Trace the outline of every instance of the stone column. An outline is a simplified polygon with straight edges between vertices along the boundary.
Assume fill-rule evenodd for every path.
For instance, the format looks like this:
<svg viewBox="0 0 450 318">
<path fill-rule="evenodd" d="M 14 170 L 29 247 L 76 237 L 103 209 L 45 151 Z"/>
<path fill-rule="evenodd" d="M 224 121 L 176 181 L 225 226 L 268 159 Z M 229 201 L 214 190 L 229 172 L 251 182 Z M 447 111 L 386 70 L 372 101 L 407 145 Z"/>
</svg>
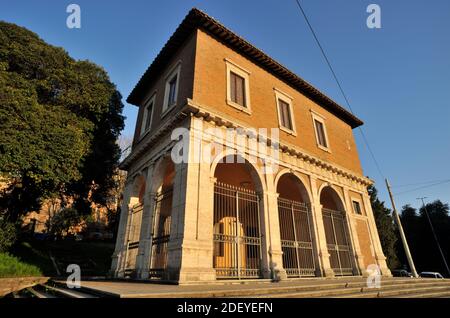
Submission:
<svg viewBox="0 0 450 318">
<path fill-rule="evenodd" d="M 136 265 L 137 273 L 137 277 L 143 279 L 147 279 L 149 276 L 148 272 L 149 270 L 149 263 L 151 251 L 152 233 L 152 224 L 154 208 L 155 199 L 155 195 L 151 192 L 153 187 L 153 175 L 154 165 L 150 165 L 147 169 L 146 185 L 143 200 L 143 208 L 141 225 L 140 230 L 140 235 L 138 251 L 138 255 Z"/>
<path fill-rule="evenodd" d="M 179 167 L 180 178 L 179 183 L 181 185 L 180 198 L 179 202 L 175 201 L 179 215 L 178 224 L 178 230 L 180 234 L 179 241 L 180 246 L 179 251 L 180 256 L 178 281 L 180 283 L 196 281 L 213 281 L 217 278 L 213 265 L 213 233 L 214 211 L 214 184 L 215 180 L 212 176 L 211 171 L 211 165 L 206 158 L 202 158 L 203 146 L 208 141 L 203 141 L 201 135 L 196 134 L 195 129 L 191 129 L 189 152 L 189 163 Z"/>
<path fill-rule="evenodd" d="M 270 173 L 265 174 L 267 189 L 267 191 L 263 193 L 264 212 L 264 221 L 261 228 L 265 242 L 266 250 L 268 261 L 266 261 L 265 269 L 266 273 L 263 273 L 263 277 L 268 278 L 272 278 L 276 280 L 282 280 L 287 278 L 287 274 L 283 266 L 281 242 L 278 207 L 278 193 L 276 193 L 274 181 L 274 175 Z"/>
<path fill-rule="evenodd" d="M 344 187 L 344 197 L 345 203 L 344 201 L 346 212 L 345 214 L 346 218 L 346 223 L 348 224 L 349 232 L 350 246 L 352 247 L 351 252 L 353 255 L 354 264 L 353 275 L 361 275 L 365 277 L 368 276 L 365 266 L 364 262 L 364 258 L 362 254 L 359 242 L 359 239 L 356 227 L 356 221 L 352 214 L 353 209 L 352 204 L 349 193 L 349 189 L 346 187 Z"/>
<path fill-rule="evenodd" d="M 133 184 L 132 184 L 131 180 L 128 180 L 125 185 L 123 192 L 123 200 L 121 205 L 120 214 L 120 218 L 118 230 L 116 240 L 115 250 L 112 257 L 111 273 L 116 277 L 123 277 L 122 266 L 124 256 L 125 258 L 126 248 L 126 232 L 128 226 L 130 198 Z"/>
<path fill-rule="evenodd" d="M 330 255 L 328 251 L 323 220 L 322 212 L 322 208 L 318 191 L 317 183 L 317 179 L 310 175 L 311 193 L 312 193 L 311 204 L 312 222 L 314 231 L 315 241 L 314 239 L 315 247 L 315 251 L 317 251 L 319 263 L 317 267 L 317 276 L 330 277 L 334 277 L 334 273 L 331 267 L 329 259 Z"/>
<path fill-rule="evenodd" d="M 361 196 L 363 196 L 363 202 L 367 216 L 369 229 L 373 244 L 374 244 L 375 258 L 383 276 L 390 277 L 392 276 L 391 272 L 388 267 L 386 262 L 386 258 L 383 252 L 376 225 L 373 213 L 369 195 L 365 193 Z"/>
</svg>

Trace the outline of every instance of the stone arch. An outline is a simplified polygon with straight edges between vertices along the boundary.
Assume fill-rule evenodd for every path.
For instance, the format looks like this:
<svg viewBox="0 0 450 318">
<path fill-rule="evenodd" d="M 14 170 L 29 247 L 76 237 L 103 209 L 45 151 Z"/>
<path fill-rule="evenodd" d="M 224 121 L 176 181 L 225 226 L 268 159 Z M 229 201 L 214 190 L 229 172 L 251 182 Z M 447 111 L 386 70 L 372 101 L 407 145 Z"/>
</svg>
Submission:
<svg viewBox="0 0 450 318">
<path fill-rule="evenodd" d="M 313 203 L 312 202 L 312 195 L 303 177 L 297 173 L 289 169 L 282 169 L 277 175 L 274 181 L 275 188 L 278 194 L 286 199 L 302 202 L 309 204 Z M 280 184 L 287 181 L 285 180 L 289 180 L 286 186 L 290 185 L 296 187 L 292 197 L 291 196 L 287 197 L 280 192 Z M 297 196 L 297 199 L 293 198 Z"/>
<path fill-rule="evenodd" d="M 147 172 L 148 171 L 144 170 L 140 172 L 133 178 L 132 189 L 130 197 L 130 204 L 133 205 L 138 204 L 142 204 L 143 202 L 146 186 L 146 176 Z"/>
<path fill-rule="evenodd" d="M 350 233 L 349 222 L 348 224 L 345 206 L 345 202 L 339 192 L 332 186 L 328 184 L 324 184 L 320 189 L 319 193 L 320 203 L 322 207 L 322 215 L 326 239 L 330 260 L 330 264 L 334 274 L 339 276 L 348 275 L 353 275 L 356 267 Z"/>
<path fill-rule="evenodd" d="M 170 155 L 166 155 L 161 157 L 155 164 L 153 171 L 151 191 L 155 199 L 155 205 L 153 211 L 154 215 L 152 228 L 153 238 L 150 266 L 150 272 L 152 276 L 159 277 L 163 277 L 166 273 L 168 262 L 168 243 L 170 239 L 172 231 L 173 188 L 175 179 L 176 169 L 175 165 Z"/>
<path fill-rule="evenodd" d="M 150 188 L 151 193 L 156 194 L 163 192 L 169 189 L 173 184 L 175 176 L 175 165 L 170 156 L 171 155 L 167 155 L 160 158 L 155 164 L 152 180 L 151 190 Z"/>
<path fill-rule="evenodd" d="M 287 169 L 282 171 L 275 180 L 275 184 L 278 195 L 278 216 L 282 254 L 283 267 L 286 271 L 287 277 L 296 277 L 315 276 L 317 271 L 316 267 L 317 261 L 317 254 L 313 244 L 315 232 L 312 225 L 311 202 L 310 194 L 306 186 L 299 175 Z"/>
<path fill-rule="evenodd" d="M 239 169 L 243 168 L 238 165 L 245 165 L 251 177 L 254 184 L 254 190 L 258 192 L 264 192 L 267 188 L 265 183 L 265 179 L 259 168 L 257 167 L 257 163 L 252 163 L 239 154 L 234 150 L 230 149 L 226 149 L 216 156 L 211 164 L 211 178 L 215 178 L 218 182 L 216 173 L 219 166 L 226 164 L 228 165 L 231 164 L 235 166 L 233 167 Z M 231 159 L 234 158 L 234 163 L 228 163 L 227 159 Z M 240 186 L 232 182 L 231 184 L 236 186 Z"/>
<path fill-rule="evenodd" d="M 319 198 L 321 206 L 324 208 L 332 210 L 339 211 L 345 215 L 346 214 L 345 201 L 337 189 L 335 189 L 333 185 L 324 183 L 319 189 Z"/>
<path fill-rule="evenodd" d="M 212 175 L 216 181 L 214 185 L 214 210 L 212 222 L 214 242 L 213 255 L 213 264 L 218 278 L 257 278 L 263 276 L 262 264 L 268 260 L 261 260 L 265 257 L 261 250 L 267 250 L 262 234 L 264 228 L 264 201 L 261 196 L 265 188 L 264 180 L 255 165 L 233 152 L 226 152 L 221 156 L 216 156 L 211 168 Z"/>
</svg>

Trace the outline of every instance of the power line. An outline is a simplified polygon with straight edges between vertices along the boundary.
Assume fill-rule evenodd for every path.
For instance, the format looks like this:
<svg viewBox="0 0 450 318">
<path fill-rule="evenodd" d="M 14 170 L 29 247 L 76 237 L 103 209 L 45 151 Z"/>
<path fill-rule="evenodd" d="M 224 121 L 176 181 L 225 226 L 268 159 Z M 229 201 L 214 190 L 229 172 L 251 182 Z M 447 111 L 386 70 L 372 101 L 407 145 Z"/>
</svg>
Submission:
<svg viewBox="0 0 450 318">
<path fill-rule="evenodd" d="M 427 188 L 442 184 L 450 182 L 450 180 L 446 180 L 444 181 L 438 182 L 433 184 L 420 187 L 405 191 L 401 192 L 395 194 L 396 196 L 408 193 L 413 192 L 418 190 Z"/>
<path fill-rule="evenodd" d="M 405 184 L 393 186 L 390 187 L 394 188 L 399 188 L 412 186 L 416 185 L 420 185 L 433 183 L 442 182 L 450 181 L 450 179 L 441 179 L 439 180 L 435 180 L 423 182 L 419 182 L 415 183 Z"/>
<path fill-rule="evenodd" d="M 295 0 L 309 28 L 322 54 L 331 72 L 348 107 L 352 114 L 354 114 L 351 106 L 349 101 L 331 64 L 318 38 L 306 14 L 301 5 L 299 0 Z M 363 138 L 363 140 L 373 160 L 380 175 L 385 179 L 384 175 L 378 163 L 366 137 L 361 127 L 358 128 Z"/>
</svg>

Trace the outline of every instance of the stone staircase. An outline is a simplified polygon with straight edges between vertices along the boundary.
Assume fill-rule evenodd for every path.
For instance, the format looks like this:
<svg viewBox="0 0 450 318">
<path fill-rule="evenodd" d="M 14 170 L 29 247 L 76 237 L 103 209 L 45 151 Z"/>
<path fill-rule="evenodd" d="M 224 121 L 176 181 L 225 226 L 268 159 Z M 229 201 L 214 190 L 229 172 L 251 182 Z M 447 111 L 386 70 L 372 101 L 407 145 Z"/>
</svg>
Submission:
<svg viewBox="0 0 450 318">
<path fill-rule="evenodd" d="M 450 280 L 433 279 L 391 278 L 384 278 L 381 282 L 380 288 L 368 288 L 365 278 L 347 277 L 349 278 L 321 279 L 302 279 L 280 282 L 236 282 L 224 281 L 214 284 L 183 286 L 171 286 L 141 282 L 130 282 L 110 281 L 102 287 L 102 281 L 95 282 L 95 288 L 87 282 L 82 282 L 82 289 L 69 289 L 60 281 L 51 281 L 46 284 L 29 288 L 15 296 L 20 297 L 49 298 L 86 298 L 109 297 L 137 297 L 142 298 L 149 297 L 188 298 L 210 298 L 214 297 L 231 298 L 389 298 L 439 298 L 443 297 L 450 298 Z M 110 288 L 113 283 L 115 292 Z M 116 291 L 123 289 L 123 293 Z"/>
</svg>

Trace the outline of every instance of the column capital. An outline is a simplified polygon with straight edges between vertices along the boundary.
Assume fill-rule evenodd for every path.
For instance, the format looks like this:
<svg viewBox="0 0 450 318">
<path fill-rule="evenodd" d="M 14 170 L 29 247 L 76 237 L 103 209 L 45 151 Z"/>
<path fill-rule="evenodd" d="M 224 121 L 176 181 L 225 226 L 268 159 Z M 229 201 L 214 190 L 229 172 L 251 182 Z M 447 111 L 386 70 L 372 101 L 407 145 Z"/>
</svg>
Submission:
<svg viewBox="0 0 450 318">
<path fill-rule="evenodd" d="M 279 197 L 279 193 L 276 192 L 266 191 L 261 192 L 264 194 L 262 195 L 268 195 L 266 196 L 277 198 Z"/>
</svg>

